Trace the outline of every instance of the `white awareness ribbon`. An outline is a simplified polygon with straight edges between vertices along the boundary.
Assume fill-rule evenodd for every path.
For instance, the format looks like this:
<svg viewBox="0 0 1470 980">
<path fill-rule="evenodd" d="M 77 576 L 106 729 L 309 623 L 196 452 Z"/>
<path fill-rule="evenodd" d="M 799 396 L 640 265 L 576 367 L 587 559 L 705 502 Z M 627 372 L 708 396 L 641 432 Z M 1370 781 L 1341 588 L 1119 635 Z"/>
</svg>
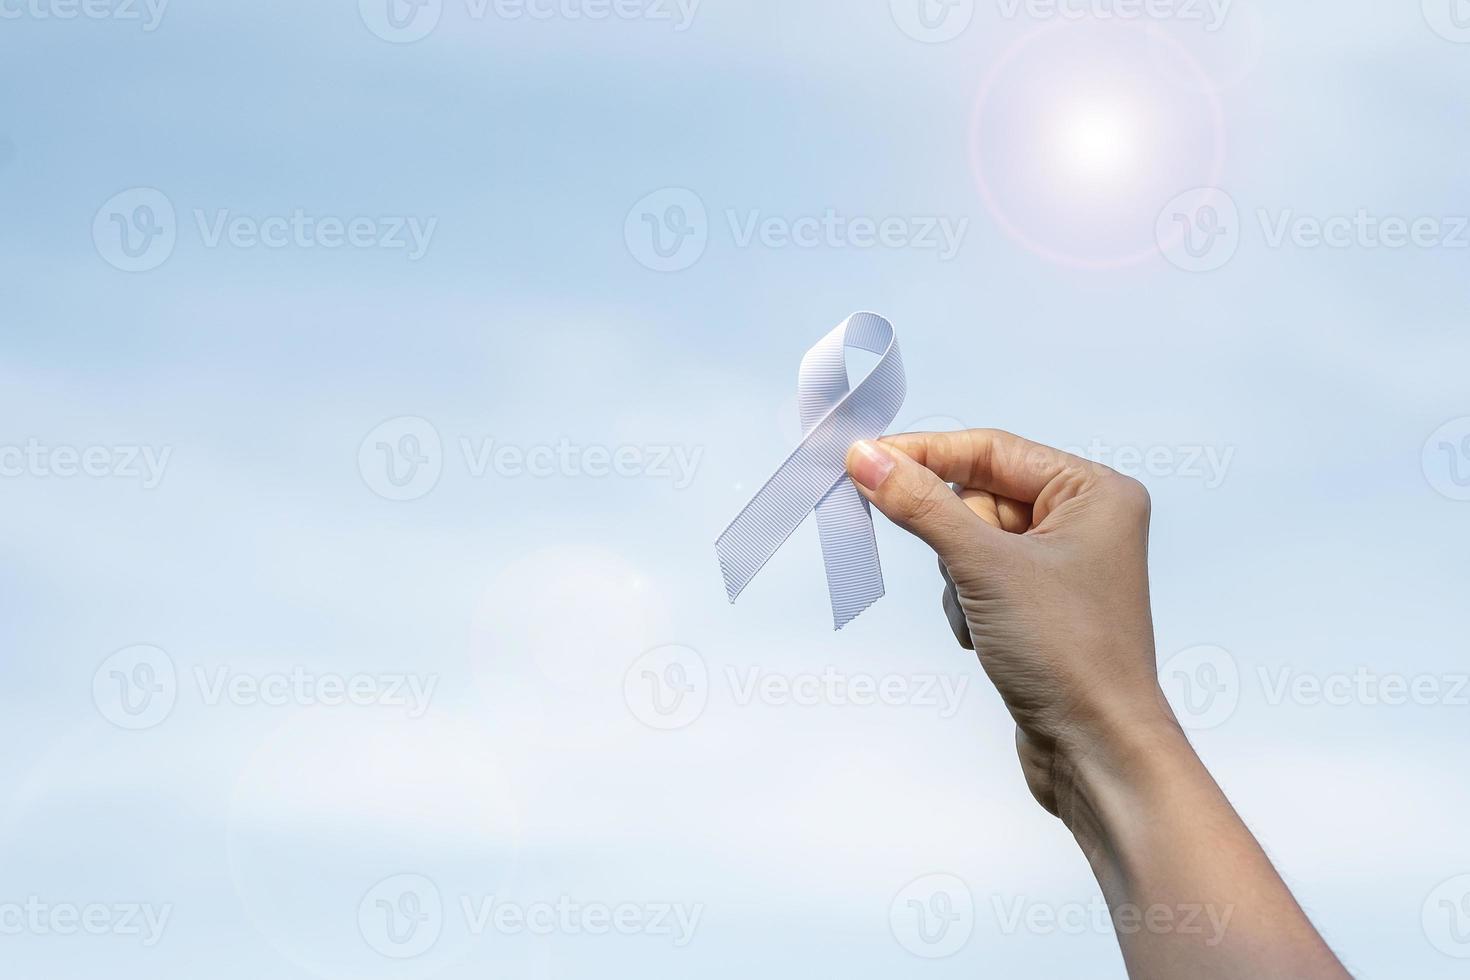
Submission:
<svg viewBox="0 0 1470 980">
<path fill-rule="evenodd" d="M 891 322 L 875 313 L 853 313 L 807 352 L 800 367 L 798 399 L 804 438 L 717 540 L 716 548 L 731 603 L 809 514 L 815 510 L 836 630 L 844 627 L 885 593 L 869 506 L 846 475 L 845 458 L 853 442 L 880 437 L 897 415 L 907 392 L 902 361 Z M 857 348 L 879 355 L 878 364 L 854 388 L 849 386 L 844 349 Z"/>
</svg>

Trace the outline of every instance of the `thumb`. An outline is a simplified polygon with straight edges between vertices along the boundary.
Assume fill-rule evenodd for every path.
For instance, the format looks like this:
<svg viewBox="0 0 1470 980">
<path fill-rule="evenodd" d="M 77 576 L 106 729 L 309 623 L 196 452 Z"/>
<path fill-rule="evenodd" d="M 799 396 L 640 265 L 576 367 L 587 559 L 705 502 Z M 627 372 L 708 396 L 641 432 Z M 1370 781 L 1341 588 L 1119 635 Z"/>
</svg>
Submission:
<svg viewBox="0 0 1470 980">
<path fill-rule="evenodd" d="M 900 450 L 890 445 L 861 440 L 852 446 L 847 457 L 847 469 L 860 493 L 892 521 L 930 545 L 946 563 L 973 555 L 977 548 L 986 547 L 992 534 L 1005 534 L 983 522 L 943 480 Z"/>
</svg>

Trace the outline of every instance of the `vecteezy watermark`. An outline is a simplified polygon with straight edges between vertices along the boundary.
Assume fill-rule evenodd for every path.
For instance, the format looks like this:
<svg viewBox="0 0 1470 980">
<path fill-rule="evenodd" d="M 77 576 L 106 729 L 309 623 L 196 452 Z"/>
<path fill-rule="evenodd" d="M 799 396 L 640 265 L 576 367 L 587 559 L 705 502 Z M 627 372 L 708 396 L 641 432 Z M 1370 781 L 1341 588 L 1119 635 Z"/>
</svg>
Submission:
<svg viewBox="0 0 1470 980">
<path fill-rule="evenodd" d="M 176 703 L 178 687 L 177 673 L 172 660 L 164 650 L 151 645 L 136 645 L 116 651 L 102 662 L 93 675 L 93 701 L 102 716 L 119 727 L 130 730 L 141 730 L 154 727 L 168 717 Z"/>
<path fill-rule="evenodd" d="M 966 674 L 874 674 L 841 671 L 831 666 L 812 672 L 782 673 L 753 666 L 743 669 L 727 665 L 723 674 L 736 706 L 744 707 L 759 704 L 771 707 L 874 707 L 931 709 L 942 719 L 954 718 L 972 679 Z"/>
<path fill-rule="evenodd" d="M 691 27 L 702 0 L 463 0 L 464 13 L 471 22 L 479 22 L 489 19 L 510 22 L 526 21 L 531 22 L 561 21 L 574 22 L 638 21 L 671 25 L 674 32 L 683 33 Z M 359 0 L 359 11 L 364 24 L 376 36 L 391 43 L 412 43 L 428 37 L 439 26 L 444 10 L 444 0 Z"/>
<path fill-rule="evenodd" d="M 624 675 L 624 699 L 633 715 L 649 727 L 665 731 L 686 728 L 701 716 L 708 702 L 710 690 L 708 669 L 701 655 L 691 648 L 679 645 L 664 645 L 648 651 L 635 660 Z"/>
<path fill-rule="evenodd" d="M 264 248 L 277 250 L 287 248 L 306 249 L 407 250 L 407 261 L 418 261 L 426 255 L 438 223 L 438 217 L 420 218 L 416 216 L 315 216 L 300 207 L 287 214 L 259 217 L 218 208 L 210 212 L 195 208 L 192 213 L 205 247 L 212 249 L 225 245 L 238 249 Z"/>
<path fill-rule="evenodd" d="M 126 272 L 147 272 L 163 264 L 172 254 L 177 241 L 177 218 L 172 202 L 160 191 L 150 188 L 134 188 L 118 193 L 103 204 L 94 217 L 92 232 L 94 244 L 100 256 L 112 266 Z"/>
<path fill-rule="evenodd" d="M 1206 32 L 1218 32 L 1225 24 L 1234 0 L 997 0 L 1001 17 L 1012 20 L 1022 17 L 1041 21 L 1064 20 L 1136 21 L 1140 20 L 1198 22 Z"/>
<path fill-rule="evenodd" d="M 972 894 L 964 880 L 952 874 L 928 874 L 914 880 L 899 891 L 891 901 L 889 913 L 890 930 L 896 941 L 911 954 L 926 959 L 939 959 L 953 955 L 962 949 L 970 939 L 975 925 L 975 908 Z"/>
<path fill-rule="evenodd" d="M 1349 671 L 1318 673 L 1299 671 L 1289 667 L 1271 668 L 1259 665 L 1257 675 L 1266 703 L 1272 707 L 1288 703 L 1305 707 L 1328 706 L 1334 707 L 1363 706 L 1470 707 L 1470 673 L 1420 674 L 1383 673 L 1361 665 Z"/>
<path fill-rule="evenodd" d="M 203 706 L 268 707 L 373 707 L 402 709 L 407 719 L 420 719 L 428 709 L 439 679 L 437 674 L 381 673 L 359 672 L 348 674 L 310 670 L 299 665 L 280 671 L 244 672 L 223 664 L 210 669 L 196 664 L 185 677 L 191 680 Z M 119 650 L 104 661 L 93 674 L 93 701 L 100 714 L 115 725 L 132 731 L 153 728 L 167 719 L 177 702 L 181 678 L 169 654 L 154 646 L 140 645 Z"/>
<path fill-rule="evenodd" d="M 1236 660 L 1228 650 L 1214 645 L 1198 645 L 1180 651 L 1169 658 L 1159 667 L 1159 682 L 1182 726 L 1192 730 L 1208 730 L 1225 723 L 1234 713 L 1239 703 L 1241 692 L 1240 672 Z"/>
<path fill-rule="evenodd" d="M 959 253 L 970 225 L 970 218 L 936 215 L 847 215 L 831 207 L 800 215 L 769 214 L 759 209 L 726 209 L 723 214 L 731 245 L 735 248 L 861 250 L 882 249 L 933 252 L 941 262 L 949 262 Z M 710 222 L 704 200 L 687 188 L 664 188 L 645 196 L 633 205 L 625 218 L 624 239 L 630 255 L 643 266 L 656 272 L 678 272 L 692 267 L 705 254 L 710 238 Z"/>
<path fill-rule="evenodd" d="M 1445 955 L 1456 959 L 1470 959 L 1470 874 L 1461 874 L 1442 882 L 1429 893 L 1422 906 L 1421 921 L 1424 934 L 1434 948 Z"/>
<path fill-rule="evenodd" d="M 890 0 L 890 9 L 894 22 L 904 34 L 917 41 L 929 44 L 943 43 L 957 38 L 970 26 L 975 14 L 975 0 Z"/>
<path fill-rule="evenodd" d="M 1112 910 L 1100 896 L 1089 901 L 1056 903 L 1030 900 L 1023 896 L 1006 897 L 994 894 L 990 902 L 1000 933 L 1011 935 L 1023 932 L 1041 936 L 1101 934 L 1135 935 L 1140 934 L 1201 936 L 1204 946 L 1213 948 L 1223 941 L 1235 909 L 1233 905 L 1220 906 L 1208 903 L 1152 904 L 1145 906 L 1125 902 Z"/>
<path fill-rule="evenodd" d="M 728 665 L 714 678 L 722 680 L 727 702 L 740 709 L 758 705 L 773 708 L 902 708 L 932 711 L 943 720 L 955 717 L 972 680 L 968 674 L 874 674 L 844 671 L 830 665 L 818 671 L 794 672 L 771 671 L 758 666 L 740 667 Z M 648 651 L 635 660 L 624 676 L 624 700 L 633 716 L 651 728 L 668 731 L 687 727 L 701 716 L 712 695 L 711 675 L 700 653 L 682 645 L 665 645 Z"/>
<path fill-rule="evenodd" d="M 1288 666 L 1257 665 L 1252 676 L 1262 704 L 1274 708 L 1289 704 L 1301 708 L 1342 707 L 1390 708 L 1407 706 L 1461 708 L 1470 707 L 1470 672 L 1414 673 L 1385 672 L 1363 665 L 1341 670 L 1307 671 Z M 1237 710 L 1246 686 L 1237 660 L 1227 649 L 1212 645 L 1200 645 L 1178 652 L 1160 666 L 1159 681 L 1183 728 L 1206 731 L 1224 724 Z"/>
<path fill-rule="evenodd" d="M 1450 42 L 1470 44 L 1470 0 L 1421 0 L 1423 13 L 1426 21 L 1434 32 Z"/>
<path fill-rule="evenodd" d="M 394 959 L 410 959 L 426 953 L 437 943 L 444 928 L 444 910 L 442 896 L 436 884 L 429 878 L 416 874 L 398 874 L 384 879 L 373 885 L 360 900 L 357 913 L 359 932 L 368 946 L 383 956 Z"/>
<path fill-rule="evenodd" d="M 1422 453 L 1423 472 L 1430 486 L 1442 496 L 1455 501 L 1470 501 L 1470 415 L 1449 421 L 1434 432 L 1425 442 Z"/>
<path fill-rule="evenodd" d="M 161 484 L 172 455 L 173 447 L 167 445 L 158 447 L 132 444 L 75 446 L 71 445 L 47 445 L 32 437 L 23 445 L 0 445 L 0 478 L 63 479 L 76 478 L 138 480 L 145 491 L 155 489 Z"/>
<path fill-rule="evenodd" d="M 70 21 L 80 19 L 138 24 L 144 32 L 151 33 L 159 27 L 169 5 L 169 0 L 0 0 L 0 20 Z"/>
<path fill-rule="evenodd" d="M 1114 446 L 1095 438 L 1085 447 L 1070 447 L 1064 450 L 1132 477 L 1173 478 L 1199 481 L 1207 489 L 1216 489 L 1223 484 L 1235 455 L 1236 446 L 1189 445 L 1159 445 L 1143 447 L 1130 445 Z"/>
<path fill-rule="evenodd" d="M 648 903 L 588 901 L 563 895 L 551 900 L 523 902 L 488 896 L 467 896 L 461 896 L 460 906 L 471 935 L 482 935 L 489 932 L 500 935 L 580 935 L 599 936 L 613 934 L 628 936 L 641 935 L 666 939 L 676 948 L 686 947 L 693 939 L 704 910 L 702 903 Z"/>
<path fill-rule="evenodd" d="M 1302 214 L 1292 208 L 1258 208 L 1254 212 L 1263 245 L 1272 251 L 1286 248 L 1378 251 L 1417 250 L 1470 250 L 1470 215 L 1399 215 L 1379 213 L 1369 208 L 1327 215 Z M 1237 254 L 1244 230 L 1238 206 L 1230 195 L 1218 188 L 1199 188 L 1172 199 L 1160 213 L 1156 226 L 1156 242 L 1168 261 L 1189 272 L 1209 272 L 1223 267 Z"/>
<path fill-rule="evenodd" d="M 237 671 L 226 665 L 208 670 L 200 665 L 193 668 L 192 677 L 204 704 L 211 707 L 228 704 L 240 707 L 314 707 L 379 707 L 402 708 L 407 718 L 420 719 L 428 709 L 439 680 L 438 674 L 384 673 L 357 672 L 352 674 L 313 671 L 298 665 L 287 670 L 252 673 Z"/>
<path fill-rule="evenodd" d="M 1298 213 L 1292 209 L 1273 210 L 1262 208 L 1255 211 L 1267 246 L 1277 250 L 1288 244 L 1302 249 L 1325 248 L 1338 249 L 1395 250 L 1404 248 L 1470 250 L 1470 216 L 1447 216 L 1427 215 L 1403 216 L 1378 214 L 1366 208 L 1323 217 Z"/>
<path fill-rule="evenodd" d="M 549 443 L 524 444 L 505 442 L 489 436 L 460 436 L 457 442 L 466 475 L 473 479 L 615 479 L 645 479 L 669 482 L 676 490 L 685 490 L 693 483 L 704 455 L 704 447 L 669 444 L 583 444 L 564 437 Z M 412 415 L 387 420 L 372 429 L 358 446 L 359 473 L 367 487 L 382 498 L 399 502 L 423 498 L 437 486 L 445 466 L 443 442 L 436 427 L 429 421 Z"/>
<path fill-rule="evenodd" d="M 610 478 L 668 480 L 676 490 L 686 489 L 692 484 L 703 456 L 703 448 L 672 445 L 584 445 L 562 438 L 556 442 L 527 445 L 499 442 L 492 438 L 473 439 L 461 437 L 460 446 L 469 476 L 476 478 L 491 476 L 508 479 L 527 477 L 538 479 L 557 477 L 603 479 Z"/>
<path fill-rule="evenodd" d="M 386 957 L 406 960 L 423 954 L 433 947 L 447 928 L 457 928 L 474 937 L 490 934 L 505 936 L 645 936 L 667 941 L 675 948 L 684 948 L 693 940 L 704 910 L 703 903 L 584 900 L 570 895 L 527 901 L 492 895 L 461 895 L 447 904 L 434 881 L 420 874 L 398 874 L 382 880 L 369 889 L 358 905 L 359 932 L 369 947 Z"/>
<path fill-rule="evenodd" d="M 690 189 L 670 187 L 652 192 L 635 203 L 626 216 L 624 229 L 625 245 L 636 260 L 650 270 L 660 272 L 677 272 L 691 267 L 702 257 L 708 244 L 709 228 L 708 215 L 702 199 Z"/>
<path fill-rule="evenodd" d="M 171 903 L 159 905 L 133 902 L 47 902 L 32 894 L 21 902 L 0 901 L 0 936 L 114 936 L 138 940 L 143 947 L 153 948 L 162 938 L 174 908 Z"/>
<path fill-rule="evenodd" d="M 438 484 L 443 468 L 443 450 L 440 435 L 431 422 L 418 417 L 404 416 L 385 421 L 369 432 L 358 447 L 358 470 L 367 487 L 382 498 L 399 502 L 419 499 L 433 490 Z"/>
<path fill-rule="evenodd" d="M 847 216 L 827 207 L 821 213 L 797 216 L 766 215 L 756 208 L 742 211 L 727 208 L 725 215 L 735 246 L 743 249 L 755 244 L 768 249 L 798 248 L 803 249 L 873 249 L 935 251 L 942 262 L 950 261 L 958 254 L 970 223 L 969 217 L 888 215 L 883 217 Z"/>
<path fill-rule="evenodd" d="M 1231 196 L 1219 188 L 1203 187 L 1184 192 L 1168 202 L 1161 211 L 1156 222 L 1156 241 L 1163 255 L 1175 266 L 1188 272 L 1208 272 L 1221 268 L 1233 258 L 1240 245 L 1242 231 L 1238 207 Z"/>
<path fill-rule="evenodd" d="M 261 215 L 241 213 L 228 208 L 190 210 L 199 242 L 205 249 L 334 250 L 405 252 L 408 261 L 417 262 L 428 253 L 439 218 L 408 215 L 364 216 L 320 215 L 299 207 L 280 214 Z M 107 263 L 124 272 L 146 272 L 161 266 L 173 253 L 181 231 L 173 202 L 158 189 L 141 187 L 119 192 L 102 205 L 94 217 L 92 235 L 97 252 Z"/>
</svg>

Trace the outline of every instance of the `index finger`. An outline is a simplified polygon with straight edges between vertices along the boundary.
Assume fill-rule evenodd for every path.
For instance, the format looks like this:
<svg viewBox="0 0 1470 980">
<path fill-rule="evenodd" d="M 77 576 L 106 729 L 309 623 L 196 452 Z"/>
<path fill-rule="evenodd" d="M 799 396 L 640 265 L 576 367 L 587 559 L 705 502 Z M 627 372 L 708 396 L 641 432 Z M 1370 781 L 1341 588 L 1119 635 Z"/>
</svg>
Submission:
<svg viewBox="0 0 1470 980">
<path fill-rule="evenodd" d="M 1035 503 L 1045 487 L 1060 476 L 1085 473 L 1087 460 L 1000 430 L 974 429 L 954 432 L 908 433 L 884 437 L 881 441 L 898 449 L 948 482 L 971 488 L 984 490 L 1025 503 Z"/>
</svg>

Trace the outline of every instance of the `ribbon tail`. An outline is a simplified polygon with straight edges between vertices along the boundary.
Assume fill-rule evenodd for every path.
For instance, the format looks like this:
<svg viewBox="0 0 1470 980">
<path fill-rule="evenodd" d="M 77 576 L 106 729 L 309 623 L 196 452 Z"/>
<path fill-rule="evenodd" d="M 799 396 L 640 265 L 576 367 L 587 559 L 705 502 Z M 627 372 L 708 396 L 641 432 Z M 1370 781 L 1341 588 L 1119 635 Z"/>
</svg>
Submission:
<svg viewBox="0 0 1470 980">
<path fill-rule="evenodd" d="M 868 503 L 857 491 L 849 478 L 840 480 L 815 508 L 835 628 L 839 631 L 884 595 L 884 586 L 873 524 Z"/>
</svg>

